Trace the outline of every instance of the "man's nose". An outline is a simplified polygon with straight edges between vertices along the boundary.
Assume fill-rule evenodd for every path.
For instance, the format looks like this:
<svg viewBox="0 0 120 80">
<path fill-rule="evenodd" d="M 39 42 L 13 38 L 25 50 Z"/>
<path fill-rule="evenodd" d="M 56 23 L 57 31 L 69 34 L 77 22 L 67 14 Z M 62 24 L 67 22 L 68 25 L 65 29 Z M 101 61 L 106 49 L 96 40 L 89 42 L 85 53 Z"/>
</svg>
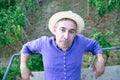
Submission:
<svg viewBox="0 0 120 80">
<path fill-rule="evenodd" d="M 66 32 L 64 34 L 64 39 L 68 39 L 69 38 L 69 34 L 70 33 Z"/>
</svg>

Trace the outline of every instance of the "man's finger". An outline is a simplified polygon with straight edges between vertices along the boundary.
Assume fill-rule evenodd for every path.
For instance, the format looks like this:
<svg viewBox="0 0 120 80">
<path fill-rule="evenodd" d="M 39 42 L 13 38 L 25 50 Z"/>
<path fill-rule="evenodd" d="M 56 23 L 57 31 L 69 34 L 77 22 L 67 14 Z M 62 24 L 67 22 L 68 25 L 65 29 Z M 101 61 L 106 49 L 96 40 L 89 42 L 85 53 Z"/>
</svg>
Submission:
<svg viewBox="0 0 120 80">
<path fill-rule="evenodd" d="M 96 80 L 100 75 L 100 73 L 96 71 Z"/>
<path fill-rule="evenodd" d="M 92 69 L 92 71 L 96 71 L 95 64 Z"/>
<path fill-rule="evenodd" d="M 33 72 L 30 72 L 30 76 L 34 77 L 35 76 L 31 73 Z"/>
</svg>

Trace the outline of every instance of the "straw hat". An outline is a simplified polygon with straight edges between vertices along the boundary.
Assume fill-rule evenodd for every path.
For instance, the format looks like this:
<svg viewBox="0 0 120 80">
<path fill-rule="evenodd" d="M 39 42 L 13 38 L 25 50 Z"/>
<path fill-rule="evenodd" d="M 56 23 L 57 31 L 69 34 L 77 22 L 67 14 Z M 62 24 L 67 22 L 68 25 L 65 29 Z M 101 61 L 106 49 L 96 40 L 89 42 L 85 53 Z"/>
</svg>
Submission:
<svg viewBox="0 0 120 80">
<path fill-rule="evenodd" d="M 71 11 L 62 11 L 57 13 L 56 13 L 49 19 L 48 26 L 50 31 L 54 34 L 54 28 L 56 23 L 60 20 L 64 18 L 68 18 L 74 20 L 76 22 L 77 26 L 77 33 L 81 33 L 82 29 L 83 31 L 84 25 L 84 21 L 81 16 L 77 15 L 79 14 L 74 13 Z"/>
</svg>

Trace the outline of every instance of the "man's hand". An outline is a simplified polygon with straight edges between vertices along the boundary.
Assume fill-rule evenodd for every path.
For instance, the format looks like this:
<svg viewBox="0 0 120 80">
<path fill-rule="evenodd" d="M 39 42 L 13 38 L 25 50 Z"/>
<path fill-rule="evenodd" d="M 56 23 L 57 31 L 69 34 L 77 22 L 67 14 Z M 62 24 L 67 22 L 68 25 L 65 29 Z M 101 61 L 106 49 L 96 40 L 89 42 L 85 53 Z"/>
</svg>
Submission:
<svg viewBox="0 0 120 80">
<path fill-rule="evenodd" d="M 103 74 L 105 70 L 104 66 L 104 62 L 105 63 L 103 58 L 102 55 L 103 54 L 97 54 L 97 61 L 94 66 L 93 69 L 94 72 L 95 70 L 96 74 L 96 78 L 97 78 Z"/>
<path fill-rule="evenodd" d="M 21 57 L 20 68 L 21 72 L 22 80 L 30 80 L 30 76 L 34 76 L 33 75 L 27 67 L 26 64 L 27 66 L 27 62 L 29 58 L 30 54 L 21 53 Z"/>
<path fill-rule="evenodd" d="M 34 77 L 33 76 L 33 75 L 27 67 L 20 67 L 21 71 L 22 80 L 30 80 L 30 76 Z"/>
</svg>

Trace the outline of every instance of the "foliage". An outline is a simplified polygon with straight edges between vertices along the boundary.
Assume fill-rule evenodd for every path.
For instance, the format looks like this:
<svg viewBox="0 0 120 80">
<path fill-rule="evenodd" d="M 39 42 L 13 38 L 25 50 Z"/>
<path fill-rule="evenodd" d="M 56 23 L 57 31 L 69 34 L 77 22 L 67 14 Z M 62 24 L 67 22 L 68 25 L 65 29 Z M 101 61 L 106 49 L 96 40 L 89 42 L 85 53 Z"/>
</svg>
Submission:
<svg viewBox="0 0 120 80">
<path fill-rule="evenodd" d="M 18 40 L 21 40 L 21 35 L 22 37 L 21 32 L 21 27 L 24 27 L 25 25 L 24 18 L 24 14 L 22 10 L 19 6 L 15 5 L 17 6 L 10 6 L 7 10 L 5 9 L 1 9 L 0 16 L 0 37 L 1 35 L 0 39 L 1 41 L 0 42 L 0 46 L 5 45 L 7 45 L 13 43 Z"/>
<path fill-rule="evenodd" d="M 114 32 L 110 31 L 106 32 L 103 34 L 104 33 L 97 31 L 95 28 L 93 31 L 93 35 L 92 33 L 90 37 L 93 39 L 97 40 L 100 44 L 102 47 L 103 48 L 107 47 L 111 47 L 111 44 L 108 40 L 108 36 L 110 36 L 114 34 Z"/>
<path fill-rule="evenodd" d="M 31 56 L 30 60 L 29 60 L 27 65 L 30 70 L 33 71 L 43 71 L 43 67 L 42 56 L 40 55 L 33 55 L 35 56 Z"/>
<path fill-rule="evenodd" d="M 7 80 L 15 80 L 16 76 L 18 76 L 19 75 L 20 77 L 20 69 L 19 65 L 20 67 L 19 60 L 18 58 L 15 58 L 11 67 L 10 66 L 10 70 L 8 74 Z"/>
<path fill-rule="evenodd" d="M 120 0 L 88 0 L 89 7 L 90 6 L 94 6 L 98 15 L 101 17 L 102 17 L 107 13 L 109 13 L 115 10 L 116 8 L 119 12 L 120 10 Z"/>
<path fill-rule="evenodd" d="M 20 70 L 19 65 L 21 65 L 17 63 L 19 63 L 19 59 L 17 58 L 15 58 L 11 67 L 10 68 L 8 75 L 6 80 L 15 80 L 15 77 L 18 75 L 20 75 Z M 2 67 L 1 69 L 0 67 L 0 80 L 2 80 L 4 74 L 6 70 L 6 67 Z"/>
<path fill-rule="evenodd" d="M 114 32 L 110 31 L 104 33 L 104 35 L 102 32 L 98 32 L 95 28 L 93 31 L 93 33 L 90 37 L 93 39 L 97 40 L 99 44 L 100 44 L 102 48 L 111 47 L 112 45 L 110 41 L 108 41 L 109 36 L 113 36 L 114 34 Z M 109 55 L 110 57 L 110 51 L 104 50 L 106 51 L 103 51 L 107 58 L 106 60 L 107 62 Z"/>
<path fill-rule="evenodd" d="M 11 6 L 14 6 L 16 2 L 14 1 L 16 0 L 0 0 L 0 10 L 3 9 L 8 9 L 10 5 Z"/>
<path fill-rule="evenodd" d="M 0 69 L 0 80 L 2 80 L 2 78 L 6 69 L 7 68 L 3 67 L 1 68 Z"/>
<path fill-rule="evenodd" d="M 33 71 L 43 71 L 43 67 L 42 56 L 40 55 L 35 55 L 31 56 L 29 60 L 27 65 L 30 70 Z M 10 71 L 9 72 L 6 80 L 15 80 L 16 76 L 17 76 L 21 77 L 20 72 L 20 62 L 19 58 L 15 58 L 13 61 L 12 66 L 11 64 Z M 1 68 L 0 71 L 0 80 L 1 80 L 5 72 L 6 68 Z"/>
<path fill-rule="evenodd" d="M 23 0 L 22 4 L 23 2 L 26 9 L 27 10 L 31 11 L 29 12 L 34 12 L 36 9 L 36 1 L 34 0 L 27 0 L 25 1 Z"/>
</svg>

